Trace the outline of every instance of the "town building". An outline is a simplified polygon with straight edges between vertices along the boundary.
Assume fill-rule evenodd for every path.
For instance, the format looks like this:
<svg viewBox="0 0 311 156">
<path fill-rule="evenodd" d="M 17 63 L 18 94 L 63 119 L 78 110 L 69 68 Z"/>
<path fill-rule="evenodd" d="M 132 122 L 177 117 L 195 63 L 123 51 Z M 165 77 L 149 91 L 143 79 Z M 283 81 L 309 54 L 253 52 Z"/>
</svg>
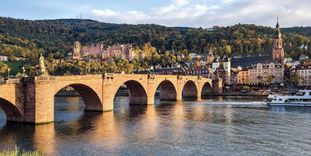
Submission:
<svg viewBox="0 0 311 156">
<path fill-rule="evenodd" d="M 299 61 L 302 61 L 306 59 L 309 59 L 309 57 L 303 54 L 301 56 L 300 54 Z"/>
<path fill-rule="evenodd" d="M 259 63 L 255 65 L 253 65 L 248 69 L 249 77 L 249 84 L 252 85 L 257 85 L 262 84 L 266 85 L 271 84 L 283 84 L 284 78 L 284 70 L 283 66 L 279 63 L 275 63 L 271 62 L 272 63 Z"/>
<path fill-rule="evenodd" d="M 248 68 L 241 68 L 243 69 L 239 70 L 236 76 L 236 84 L 247 85 L 249 84 L 249 73 Z"/>
<path fill-rule="evenodd" d="M 302 87 L 303 86 L 311 86 L 311 64 L 302 64 L 304 65 L 297 66 L 296 69 L 295 73 L 297 74 L 298 78 L 298 86 Z"/>
<path fill-rule="evenodd" d="M 184 69 L 185 76 L 186 75 L 201 76 L 203 76 L 201 77 L 211 78 L 211 74 L 210 76 L 211 73 L 210 69 L 206 66 L 202 66 L 198 67 L 193 67 Z"/>
<path fill-rule="evenodd" d="M 215 76 L 218 71 L 219 77 L 220 75 L 223 80 L 223 83 L 227 84 L 231 84 L 232 80 L 231 82 L 231 60 L 228 56 L 224 56 L 220 61 L 216 56 L 214 59 L 212 63 L 212 74 L 213 72 Z"/>
<path fill-rule="evenodd" d="M 9 60 L 8 56 L 0 56 L 0 61 L 7 62 L 5 61 L 9 61 Z"/>
<path fill-rule="evenodd" d="M 183 69 L 185 75 L 191 75 L 196 76 L 209 77 L 210 79 L 211 75 L 210 74 L 212 73 L 210 69 L 209 69 L 207 65 L 206 67 L 206 61 L 205 64 L 200 61 L 200 58 L 196 58 L 193 65 L 191 66 L 193 67 L 185 68 L 184 67 L 184 71 Z"/>
<path fill-rule="evenodd" d="M 266 62 L 273 62 L 272 58 L 270 57 L 272 56 L 253 56 L 249 57 L 234 57 L 231 59 L 231 63 L 232 67 L 236 68 L 243 67 L 241 68 L 248 67 L 249 67 L 255 64 Z"/>
</svg>

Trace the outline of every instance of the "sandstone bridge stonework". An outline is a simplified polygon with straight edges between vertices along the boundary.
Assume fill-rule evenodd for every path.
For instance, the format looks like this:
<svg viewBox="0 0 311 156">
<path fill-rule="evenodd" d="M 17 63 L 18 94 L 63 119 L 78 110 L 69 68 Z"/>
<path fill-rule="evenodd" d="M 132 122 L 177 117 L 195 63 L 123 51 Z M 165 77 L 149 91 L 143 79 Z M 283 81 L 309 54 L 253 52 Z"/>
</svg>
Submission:
<svg viewBox="0 0 311 156">
<path fill-rule="evenodd" d="M 11 82 L 9 81 L 4 84 L 0 84 L 0 106 L 6 114 L 8 121 L 31 123 L 35 124 L 53 122 L 54 120 L 54 96 L 62 89 L 69 86 L 75 89 L 81 96 L 85 104 L 85 111 L 112 111 L 113 109 L 114 98 L 121 85 L 126 85 L 129 91 L 129 104 L 154 104 L 156 90 L 159 89 L 160 99 L 163 100 L 182 100 L 183 97 L 190 98 L 201 98 L 202 95 L 205 95 L 212 90 L 212 80 L 198 76 L 163 75 L 143 74 L 111 74 L 107 73 L 103 75 L 90 75 L 68 76 L 50 76 L 28 77 L 18 81 Z"/>
</svg>

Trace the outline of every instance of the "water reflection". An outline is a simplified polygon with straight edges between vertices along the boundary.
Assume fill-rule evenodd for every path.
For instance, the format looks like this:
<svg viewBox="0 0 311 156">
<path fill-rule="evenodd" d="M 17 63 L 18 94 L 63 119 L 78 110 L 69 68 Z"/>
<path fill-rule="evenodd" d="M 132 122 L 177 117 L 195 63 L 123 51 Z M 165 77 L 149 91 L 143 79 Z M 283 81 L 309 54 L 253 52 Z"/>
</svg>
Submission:
<svg viewBox="0 0 311 156">
<path fill-rule="evenodd" d="M 34 146 L 33 144 L 34 148 L 32 148 L 45 153 L 45 154 L 52 155 L 56 155 L 57 148 L 56 145 L 55 132 L 54 123 L 50 123 L 52 124 L 46 124 L 42 125 L 34 126 L 34 137 L 33 135 L 34 142 L 33 140 Z"/>
<path fill-rule="evenodd" d="M 128 98 L 124 97 L 115 98 L 114 112 L 97 113 L 83 112 L 83 102 L 79 97 L 69 98 L 60 97 L 55 99 L 56 104 L 55 109 L 55 123 L 35 126 L 9 123 L 5 123 L 4 113 L 0 113 L 0 149 L 14 148 L 14 144 L 23 149 L 44 151 L 46 155 L 207 155 L 275 155 L 286 154 L 306 155 L 310 154 L 311 142 L 311 125 L 310 121 L 311 117 L 311 108 L 263 107 L 259 106 L 253 107 L 244 107 L 244 104 L 254 100 L 252 98 L 248 98 L 238 100 L 239 106 L 231 102 L 237 103 L 236 99 L 216 98 L 197 101 L 169 102 L 160 102 L 158 99 L 155 105 L 138 105 L 128 106 Z"/>
</svg>

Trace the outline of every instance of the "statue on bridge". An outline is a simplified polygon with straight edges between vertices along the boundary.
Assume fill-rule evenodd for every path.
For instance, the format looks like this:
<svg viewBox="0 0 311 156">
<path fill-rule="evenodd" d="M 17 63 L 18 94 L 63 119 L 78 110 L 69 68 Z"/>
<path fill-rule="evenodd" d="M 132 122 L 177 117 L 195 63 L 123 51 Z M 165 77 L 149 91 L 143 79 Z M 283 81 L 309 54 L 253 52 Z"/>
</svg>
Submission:
<svg viewBox="0 0 311 156">
<path fill-rule="evenodd" d="M 44 58 L 41 53 L 40 56 L 39 61 L 40 71 L 39 71 L 41 76 L 45 76 L 49 74 L 47 72 L 46 69 L 44 62 Z"/>
</svg>

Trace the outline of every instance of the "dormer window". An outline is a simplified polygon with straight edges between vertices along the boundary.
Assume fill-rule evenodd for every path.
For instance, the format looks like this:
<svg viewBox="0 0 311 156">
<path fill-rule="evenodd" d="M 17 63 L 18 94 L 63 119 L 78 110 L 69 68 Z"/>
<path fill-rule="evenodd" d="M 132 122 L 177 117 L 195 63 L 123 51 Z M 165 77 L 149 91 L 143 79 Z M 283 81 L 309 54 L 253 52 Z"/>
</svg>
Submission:
<svg viewBox="0 0 311 156">
<path fill-rule="evenodd" d="M 258 63 L 260 64 L 257 64 L 257 68 L 261 69 L 262 68 L 262 64 Z"/>
</svg>

